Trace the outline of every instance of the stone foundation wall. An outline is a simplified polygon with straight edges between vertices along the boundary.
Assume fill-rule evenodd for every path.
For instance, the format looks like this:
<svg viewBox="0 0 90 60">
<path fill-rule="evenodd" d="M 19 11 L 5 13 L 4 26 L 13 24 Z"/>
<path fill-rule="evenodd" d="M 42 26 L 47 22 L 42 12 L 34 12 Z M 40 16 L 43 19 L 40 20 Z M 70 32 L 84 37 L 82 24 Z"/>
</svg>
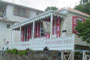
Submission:
<svg viewBox="0 0 90 60">
<path fill-rule="evenodd" d="M 29 52 L 25 55 L 22 55 L 22 56 L 15 54 L 17 55 L 11 54 L 9 54 L 5 52 L 0 52 L 0 60 L 61 60 L 60 57 L 59 52 L 42 52 L 36 51 L 38 52 Z"/>
</svg>

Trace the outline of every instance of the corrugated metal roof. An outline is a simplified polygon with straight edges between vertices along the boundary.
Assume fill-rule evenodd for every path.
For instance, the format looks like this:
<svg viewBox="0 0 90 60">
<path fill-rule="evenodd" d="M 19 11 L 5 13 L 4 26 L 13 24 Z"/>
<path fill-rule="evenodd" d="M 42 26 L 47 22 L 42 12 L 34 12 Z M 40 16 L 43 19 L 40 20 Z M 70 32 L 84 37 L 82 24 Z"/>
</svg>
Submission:
<svg viewBox="0 0 90 60">
<path fill-rule="evenodd" d="M 77 10 L 70 8 L 60 8 L 62 9 L 58 9 L 60 10 L 58 11 L 67 10 L 71 12 L 75 13 L 88 17 L 90 17 L 90 15 L 87 14 L 78 10 Z"/>
</svg>

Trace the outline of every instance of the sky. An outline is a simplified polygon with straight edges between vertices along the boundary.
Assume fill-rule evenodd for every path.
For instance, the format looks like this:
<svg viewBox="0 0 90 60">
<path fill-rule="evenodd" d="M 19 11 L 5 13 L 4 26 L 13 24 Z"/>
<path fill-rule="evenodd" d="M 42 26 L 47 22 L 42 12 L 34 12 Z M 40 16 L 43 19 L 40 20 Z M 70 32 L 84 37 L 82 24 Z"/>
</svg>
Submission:
<svg viewBox="0 0 90 60">
<path fill-rule="evenodd" d="M 75 6 L 79 4 L 80 0 L 3 0 L 6 1 L 14 3 L 23 5 L 33 8 L 41 10 L 45 10 L 48 6 L 55 6 L 60 9 L 61 8 L 65 7 L 69 7 L 73 8 Z"/>
</svg>

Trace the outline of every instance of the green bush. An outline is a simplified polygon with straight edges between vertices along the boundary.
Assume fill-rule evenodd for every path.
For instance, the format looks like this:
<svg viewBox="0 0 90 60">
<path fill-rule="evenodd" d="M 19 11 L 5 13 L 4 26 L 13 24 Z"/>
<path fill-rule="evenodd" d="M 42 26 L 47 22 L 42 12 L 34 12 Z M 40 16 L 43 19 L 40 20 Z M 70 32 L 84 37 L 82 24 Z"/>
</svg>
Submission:
<svg viewBox="0 0 90 60">
<path fill-rule="evenodd" d="M 14 50 L 7 50 L 7 53 L 13 54 L 17 54 L 17 49 L 12 49 Z"/>
<path fill-rule="evenodd" d="M 25 50 L 20 50 L 22 51 L 18 51 L 18 55 L 26 55 L 27 53 L 27 51 Z"/>
<path fill-rule="evenodd" d="M 34 51 L 30 49 L 22 50 L 13 49 L 11 50 L 7 50 L 7 53 L 12 54 L 22 55 L 26 55 L 28 51 L 32 53 Z"/>
<path fill-rule="evenodd" d="M 26 51 L 33 52 L 33 50 L 32 50 L 28 48 L 27 47 Z"/>
</svg>

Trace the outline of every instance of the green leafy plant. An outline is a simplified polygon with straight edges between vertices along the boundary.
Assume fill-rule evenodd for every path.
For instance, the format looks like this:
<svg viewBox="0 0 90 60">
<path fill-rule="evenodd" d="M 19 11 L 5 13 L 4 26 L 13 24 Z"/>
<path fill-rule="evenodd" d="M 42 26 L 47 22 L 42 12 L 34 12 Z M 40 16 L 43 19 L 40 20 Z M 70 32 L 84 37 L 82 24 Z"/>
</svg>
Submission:
<svg viewBox="0 0 90 60">
<path fill-rule="evenodd" d="M 52 7 L 48 7 L 44 10 L 46 11 L 53 10 L 58 10 L 58 8 L 54 6 L 50 6 Z"/>
<path fill-rule="evenodd" d="M 31 53 L 34 51 L 30 49 L 22 50 L 13 49 L 11 50 L 7 50 L 7 53 L 12 54 L 13 54 L 17 55 L 15 54 L 20 55 L 25 55 L 29 52 L 28 51 Z"/>
<path fill-rule="evenodd" d="M 74 10 L 75 9 L 85 13 L 90 14 L 90 3 L 87 3 L 83 5 L 81 4 L 80 4 L 76 6 L 75 6 Z"/>
<path fill-rule="evenodd" d="M 34 52 L 34 51 L 28 48 L 27 47 L 26 51 L 33 52 Z"/>
<path fill-rule="evenodd" d="M 7 50 L 7 53 L 13 54 L 17 54 L 17 52 L 18 54 L 17 49 L 12 49 L 14 50 Z"/>
<path fill-rule="evenodd" d="M 18 51 L 18 55 L 26 55 L 27 53 L 27 51 L 25 50 L 20 50 L 22 51 Z"/>
<path fill-rule="evenodd" d="M 76 30 L 77 30 L 79 34 L 78 35 L 82 40 L 88 42 L 86 43 L 90 43 L 90 18 L 86 19 L 86 21 L 84 23 L 80 22 L 79 21 L 77 27 L 76 25 Z"/>
</svg>

